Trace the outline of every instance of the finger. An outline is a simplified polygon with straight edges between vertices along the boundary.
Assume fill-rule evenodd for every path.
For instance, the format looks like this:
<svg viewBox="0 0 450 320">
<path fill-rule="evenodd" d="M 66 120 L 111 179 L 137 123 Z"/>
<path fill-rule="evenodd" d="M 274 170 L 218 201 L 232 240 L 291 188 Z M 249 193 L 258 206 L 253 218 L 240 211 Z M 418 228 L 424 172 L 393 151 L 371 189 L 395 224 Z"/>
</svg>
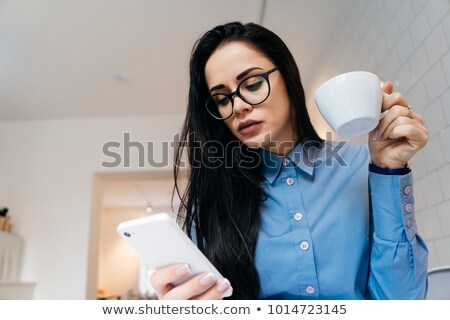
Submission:
<svg viewBox="0 0 450 320">
<path fill-rule="evenodd" d="M 395 127 L 402 125 L 408 124 L 413 126 L 420 130 L 424 131 L 425 129 L 422 124 L 421 124 L 416 120 L 412 119 L 408 117 L 401 116 L 397 118 L 390 124 L 381 137 L 381 141 L 383 141 L 389 138 L 394 139 L 391 135 L 391 134 Z"/>
<path fill-rule="evenodd" d="M 201 294 L 207 289 L 216 283 L 217 279 L 215 277 L 212 273 L 202 273 L 195 276 L 189 280 L 175 287 L 162 296 L 162 299 L 175 300 L 183 300 L 190 299 Z"/>
<path fill-rule="evenodd" d="M 219 281 L 213 286 L 203 293 L 193 298 L 193 300 L 218 300 L 223 299 L 223 296 L 227 290 L 231 287 L 230 283 L 227 279 L 223 279 Z"/>
<path fill-rule="evenodd" d="M 418 120 L 423 126 L 424 122 L 424 118 L 419 114 L 414 112 L 410 109 L 409 115 L 408 116 L 413 119 Z"/>
<path fill-rule="evenodd" d="M 163 296 L 168 292 L 173 289 L 173 285 L 171 283 L 181 279 L 185 277 L 189 274 L 190 270 L 188 264 L 174 264 L 176 265 L 171 265 L 156 270 L 151 274 L 150 279 L 150 283 L 157 292 L 159 297 Z"/>
<path fill-rule="evenodd" d="M 418 149 L 424 146 L 427 142 L 427 131 L 413 124 L 409 123 L 405 123 L 394 127 L 389 136 L 392 139 L 406 138 L 408 142 L 414 149 Z"/>
<path fill-rule="evenodd" d="M 374 140 L 381 140 L 381 138 L 386 138 L 385 132 L 388 127 L 399 117 L 404 116 L 402 117 L 407 117 L 409 113 L 409 109 L 403 106 L 397 105 L 395 105 L 387 112 L 383 118 L 379 123 L 375 129 L 372 137 L 373 137 Z"/>
<path fill-rule="evenodd" d="M 391 94 L 384 95 L 382 103 L 382 111 L 388 110 L 392 107 L 396 105 L 398 105 L 406 107 L 409 105 L 407 101 L 400 93 L 396 92 L 395 92 Z"/>
<path fill-rule="evenodd" d="M 384 93 L 388 94 L 388 95 L 392 93 L 393 91 L 393 85 L 392 81 L 389 81 L 384 83 L 382 88 Z"/>
</svg>

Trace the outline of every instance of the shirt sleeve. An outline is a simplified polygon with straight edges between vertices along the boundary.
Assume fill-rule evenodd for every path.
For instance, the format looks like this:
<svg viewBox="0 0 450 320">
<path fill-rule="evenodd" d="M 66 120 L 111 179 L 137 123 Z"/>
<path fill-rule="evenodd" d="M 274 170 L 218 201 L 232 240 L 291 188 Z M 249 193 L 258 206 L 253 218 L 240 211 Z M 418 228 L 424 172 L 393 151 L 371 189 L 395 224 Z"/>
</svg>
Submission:
<svg viewBox="0 0 450 320">
<path fill-rule="evenodd" d="M 372 232 L 371 258 L 368 285 L 371 296 L 375 299 L 422 299 L 426 298 L 427 286 L 428 250 L 422 238 L 417 234 L 417 230 L 414 213 L 414 203 L 411 173 L 403 175 L 386 175 L 373 172 L 369 172 L 369 182 L 371 206 Z"/>
</svg>

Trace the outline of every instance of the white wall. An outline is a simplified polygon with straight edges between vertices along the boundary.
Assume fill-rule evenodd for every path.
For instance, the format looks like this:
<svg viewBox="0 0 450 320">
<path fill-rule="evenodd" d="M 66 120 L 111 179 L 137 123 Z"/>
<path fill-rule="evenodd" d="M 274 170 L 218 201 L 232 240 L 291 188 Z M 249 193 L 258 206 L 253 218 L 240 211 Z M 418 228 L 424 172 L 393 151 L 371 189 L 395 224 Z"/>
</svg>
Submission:
<svg viewBox="0 0 450 320">
<path fill-rule="evenodd" d="M 430 250 L 430 268 L 450 264 L 450 104 L 450 5 L 448 0 L 369 0 L 354 0 L 346 3 L 346 8 L 330 39 L 328 49 L 324 51 L 321 68 L 317 70 L 315 89 L 324 80 L 339 73 L 356 70 L 367 70 L 376 73 L 384 80 L 393 80 L 396 89 L 404 94 L 415 110 L 424 116 L 429 133 L 429 143 L 423 151 L 416 155 L 411 162 L 415 184 L 415 202 L 419 231 L 424 237 Z M 309 95 L 310 106 L 314 103 Z"/>
<path fill-rule="evenodd" d="M 137 152 L 132 151 L 131 169 L 107 169 L 100 167 L 103 160 L 111 160 L 102 155 L 102 145 L 108 141 L 123 141 L 123 132 L 130 132 L 131 140 L 143 143 L 151 141 L 155 142 L 156 152 L 160 153 L 162 141 L 173 141 L 173 135 L 178 132 L 182 122 L 182 117 L 160 115 L 162 116 L 98 119 L 59 120 L 28 122 L 0 122 L 0 203 L 11 208 L 11 215 L 16 227 L 14 231 L 25 238 L 25 250 L 23 260 L 22 281 L 37 281 L 35 299 L 83 299 L 87 297 L 86 291 L 89 283 L 90 297 L 96 285 L 97 264 L 91 265 L 88 269 L 88 256 L 95 258 L 98 251 L 98 239 L 89 239 L 91 219 L 94 223 L 92 233 L 95 238 L 99 228 L 100 217 L 91 217 L 91 210 L 98 210 L 98 205 L 92 204 L 94 173 L 105 172 L 153 169 L 149 167 L 138 169 Z"/>
</svg>

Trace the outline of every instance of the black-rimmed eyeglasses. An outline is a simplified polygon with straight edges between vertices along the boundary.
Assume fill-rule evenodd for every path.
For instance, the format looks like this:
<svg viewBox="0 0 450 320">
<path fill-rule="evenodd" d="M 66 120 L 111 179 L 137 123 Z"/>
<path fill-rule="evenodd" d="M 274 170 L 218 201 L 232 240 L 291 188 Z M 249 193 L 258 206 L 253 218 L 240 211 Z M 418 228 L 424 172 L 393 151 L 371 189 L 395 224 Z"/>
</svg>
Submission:
<svg viewBox="0 0 450 320">
<path fill-rule="evenodd" d="M 211 95 L 206 102 L 206 107 L 209 113 L 215 118 L 220 120 L 224 120 L 230 117 L 233 113 L 234 101 L 233 96 L 237 96 L 247 103 L 253 106 L 260 104 L 268 98 L 270 94 L 270 88 L 269 75 L 279 69 L 276 67 L 266 72 L 251 76 L 245 79 L 240 83 L 235 91 L 231 93 L 220 93 Z"/>
</svg>

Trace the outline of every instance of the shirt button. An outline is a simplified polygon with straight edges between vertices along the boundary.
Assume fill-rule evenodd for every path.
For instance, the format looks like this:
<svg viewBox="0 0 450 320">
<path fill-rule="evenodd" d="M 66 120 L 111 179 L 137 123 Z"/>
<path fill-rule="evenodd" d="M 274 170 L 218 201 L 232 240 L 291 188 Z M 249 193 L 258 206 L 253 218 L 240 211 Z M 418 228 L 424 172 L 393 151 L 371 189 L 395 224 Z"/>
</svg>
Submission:
<svg viewBox="0 0 450 320">
<path fill-rule="evenodd" d="M 307 286 L 305 289 L 305 291 L 309 294 L 313 294 L 315 292 L 315 288 L 312 286 Z"/>
<path fill-rule="evenodd" d="M 290 162 L 289 159 L 285 158 L 283 160 L 283 165 L 287 166 L 289 163 Z"/>
<path fill-rule="evenodd" d="M 303 216 L 302 215 L 301 213 L 296 213 L 295 216 L 295 220 L 297 221 L 301 221 Z"/>
<path fill-rule="evenodd" d="M 305 241 L 303 241 L 302 243 L 301 241 L 300 248 L 305 251 L 309 249 L 309 243 Z"/>
<path fill-rule="evenodd" d="M 286 184 L 290 186 L 294 184 L 294 179 L 292 178 L 287 178 L 286 180 Z"/>
<path fill-rule="evenodd" d="M 405 206 L 405 208 L 406 212 L 410 213 L 412 211 L 412 207 L 411 203 L 407 203 Z"/>
<path fill-rule="evenodd" d="M 409 195 L 411 193 L 412 189 L 412 187 L 408 185 L 408 186 L 405 187 L 404 190 L 403 189 L 405 195 Z"/>
<path fill-rule="evenodd" d="M 407 227 L 410 228 L 411 228 L 412 224 L 412 219 L 408 219 L 406 223 Z"/>
</svg>

